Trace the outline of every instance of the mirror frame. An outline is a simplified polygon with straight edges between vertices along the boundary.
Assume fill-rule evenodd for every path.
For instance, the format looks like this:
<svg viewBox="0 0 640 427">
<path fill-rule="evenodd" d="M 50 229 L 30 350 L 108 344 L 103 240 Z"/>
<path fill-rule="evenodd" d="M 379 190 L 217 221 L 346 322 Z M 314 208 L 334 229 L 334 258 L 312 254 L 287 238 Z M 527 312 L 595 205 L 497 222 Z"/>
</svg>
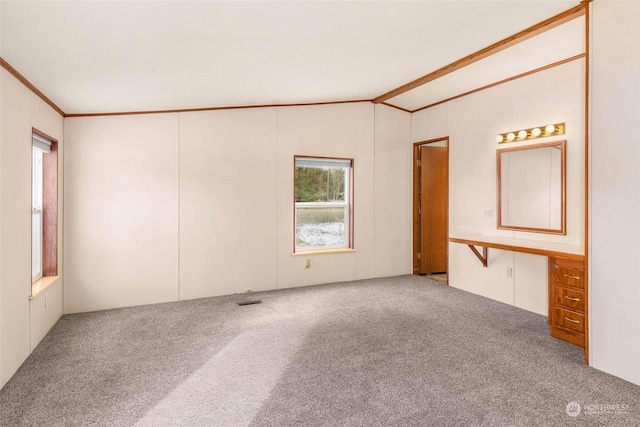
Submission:
<svg viewBox="0 0 640 427">
<path fill-rule="evenodd" d="M 566 235 L 566 140 L 550 142 L 497 149 L 497 228 L 505 230 L 521 231 L 541 233 Z M 506 225 L 502 224 L 502 207 L 501 200 L 502 196 L 501 155 L 508 152 L 529 150 L 547 147 L 556 147 L 560 149 L 561 153 L 560 162 L 561 172 L 561 190 L 560 229 L 550 229 L 513 225 Z"/>
</svg>

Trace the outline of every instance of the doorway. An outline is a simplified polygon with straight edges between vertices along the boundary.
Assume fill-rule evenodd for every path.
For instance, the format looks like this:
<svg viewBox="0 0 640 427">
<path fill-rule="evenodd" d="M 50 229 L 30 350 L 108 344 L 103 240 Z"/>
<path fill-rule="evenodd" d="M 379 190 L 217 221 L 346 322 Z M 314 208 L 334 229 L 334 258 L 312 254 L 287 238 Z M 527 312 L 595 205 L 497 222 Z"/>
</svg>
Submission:
<svg viewBox="0 0 640 427">
<path fill-rule="evenodd" d="M 420 275 L 430 275 L 436 280 L 447 283 L 448 263 L 448 202 L 449 198 L 448 179 L 448 151 L 449 141 L 446 137 L 432 140 L 419 142 L 414 144 L 413 189 L 413 274 Z"/>
</svg>

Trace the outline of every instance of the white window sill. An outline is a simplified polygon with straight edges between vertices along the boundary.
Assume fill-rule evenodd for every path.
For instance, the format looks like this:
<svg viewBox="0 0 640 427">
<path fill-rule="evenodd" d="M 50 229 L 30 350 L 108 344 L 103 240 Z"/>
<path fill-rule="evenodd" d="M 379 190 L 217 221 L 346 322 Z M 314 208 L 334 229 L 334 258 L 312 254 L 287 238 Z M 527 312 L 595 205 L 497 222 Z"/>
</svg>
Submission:
<svg viewBox="0 0 640 427">
<path fill-rule="evenodd" d="M 317 250 L 310 251 L 298 252 L 291 254 L 294 256 L 321 255 L 324 254 L 349 253 L 354 253 L 356 249 L 348 248 L 341 248 L 337 249 Z"/>
<path fill-rule="evenodd" d="M 33 299 L 40 294 L 46 289 L 57 281 L 61 276 L 46 276 L 38 280 L 31 285 L 31 291 L 32 289 L 31 295 L 29 298 L 30 300 Z"/>
</svg>

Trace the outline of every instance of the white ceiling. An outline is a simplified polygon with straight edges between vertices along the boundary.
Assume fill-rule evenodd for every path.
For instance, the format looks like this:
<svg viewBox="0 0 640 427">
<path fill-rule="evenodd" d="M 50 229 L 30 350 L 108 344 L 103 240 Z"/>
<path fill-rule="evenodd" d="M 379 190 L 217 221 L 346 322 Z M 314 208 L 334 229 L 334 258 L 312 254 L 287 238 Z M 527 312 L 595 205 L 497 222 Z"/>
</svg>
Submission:
<svg viewBox="0 0 640 427">
<path fill-rule="evenodd" d="M 263 1 L 18 1 L 2 0 L 0 4 L 1 33 L 0 56 L 5 60 L 68 114 L 95 113 L 358 100 L 369 100 L 579 4 L 578 0 L 426 1 L 293 1 L 285 2 Z"/>
<path fill-rule="evenodd" d="M 386 101 L 388 103 L 412 111 L 473 90 L 579 55 L 585 53 L 585 18 L 581 17 L 571 21 L 481 60 Z"/>
</svg>

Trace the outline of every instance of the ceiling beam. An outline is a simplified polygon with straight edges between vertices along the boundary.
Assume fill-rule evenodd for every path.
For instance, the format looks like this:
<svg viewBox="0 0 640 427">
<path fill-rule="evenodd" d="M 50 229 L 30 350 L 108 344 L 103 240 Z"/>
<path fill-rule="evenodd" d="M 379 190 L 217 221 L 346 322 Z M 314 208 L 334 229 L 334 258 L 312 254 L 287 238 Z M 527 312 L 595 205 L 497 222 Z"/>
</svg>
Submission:
<svg viewBox="0 0 640 427">
<path fill-rule="evenodd" d="M 467 56 L 426 75 L 377 97 L 372 100 L 373 103 L 382 103 L 392 98 L 423 85 L 483 59 L 554 28 L 579 17 L 585 15 L 588 2 L 585 2 L 515 34 Z"/>
</svg>

